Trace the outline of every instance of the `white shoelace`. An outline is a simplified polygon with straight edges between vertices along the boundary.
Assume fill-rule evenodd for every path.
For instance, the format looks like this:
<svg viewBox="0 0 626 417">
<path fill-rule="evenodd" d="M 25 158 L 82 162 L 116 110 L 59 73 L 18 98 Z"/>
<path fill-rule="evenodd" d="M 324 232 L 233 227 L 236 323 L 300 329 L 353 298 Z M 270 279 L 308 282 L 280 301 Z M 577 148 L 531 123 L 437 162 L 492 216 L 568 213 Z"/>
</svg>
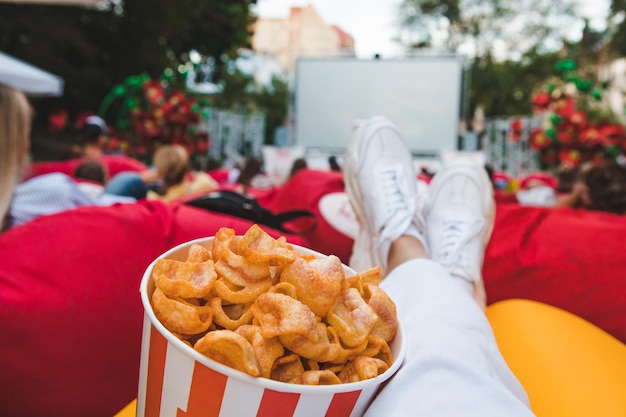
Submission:
<svg viewBox="0 0 626 417">
<path fill-rule="evenodd" d="M 467 259 L 463 255 L 463 249 L 467 243 L 481 231 L 486 223 L 484 218 L 472 218 L 468 216 L 443 221 L 443 239 L 438 251 L 438 260 L 445 266 L 451 266 L 455 264 L 463 268 L 467 268 Z"/>
<path fill-rule="evenodd" d="M 385 206 L 387 210 L 390 214 L 400 210 L 408 210 L 408 204 L 404 197 L 404 196 L 399 187 L 398 183 L 399 171 L 403 168 L 399 167 L 389 167 L 380 173 L 383 187 Z"/>
</svg>

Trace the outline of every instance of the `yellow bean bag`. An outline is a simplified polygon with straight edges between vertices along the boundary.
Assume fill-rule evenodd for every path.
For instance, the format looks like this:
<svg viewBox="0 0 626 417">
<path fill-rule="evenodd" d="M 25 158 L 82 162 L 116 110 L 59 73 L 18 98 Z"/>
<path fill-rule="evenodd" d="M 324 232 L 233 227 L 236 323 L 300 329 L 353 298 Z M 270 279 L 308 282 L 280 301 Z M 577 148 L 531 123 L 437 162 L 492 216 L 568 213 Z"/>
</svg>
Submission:
<svg viewBox="0 0 626 417">
<path fill-rule="evenodd" d="M 486 313 L 492 326 L 500 349 L 511 370 L 518 378 L 528 394 L 533 412 L 539 417 L 587 417 L 594 416 L 609 417 L 626 416 L 626 345 L 594 325 L 575 315 L 550 305 L 528 300 L 513 299 L 498 302 L 488 307 Z"/>
</svg>

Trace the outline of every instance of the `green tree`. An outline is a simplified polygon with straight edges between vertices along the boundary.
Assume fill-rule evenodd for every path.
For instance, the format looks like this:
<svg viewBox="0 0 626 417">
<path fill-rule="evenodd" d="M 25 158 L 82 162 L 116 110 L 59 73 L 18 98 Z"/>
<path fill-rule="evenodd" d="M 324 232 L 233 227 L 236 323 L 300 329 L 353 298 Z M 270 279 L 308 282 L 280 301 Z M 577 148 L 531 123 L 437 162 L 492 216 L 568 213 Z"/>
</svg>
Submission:
<svg viewBox="0 0 626 417">
<path fill-rule="evenodd" d="M 273 144 L 274 132 L 276 128 L 283 125 L 287 116 L 290 96 L 290 92 L 288 84 L 283 78 L 277 76 L 273 76 L 270 84 L 261 88 L 255 95 L 255 101 L 257 106 L 265 115 L 266 124 L 265 131 L 265 140 L 266 144 Z"/>
<path fill-rule="evenodd" d="M 611 0 L 609 15 L 609 27 L 607 31 L 610 39 L 610 51 L 612 56 L 617 57 L 626 55 L 626 0 Z"/>
<path fill-rule="evenodd" d="M 217 107 L 247 113 L 259 112 L 265 115 L 265 141 L 267 145 L 273 143 L 275 129 L 284 124 L 288 111 L 290 92 L 288 84 L 283 75 L 274 75 L 266 86 L 257 83 L 252 75 L 242 72 L 236 65 L 237 59 L 241 58 L 236 54 L 230 54 L 223 57 L 223 64 L 220 77 L 223 82 L 224 89 L 212 98 L 212 104 Z"/>
<path fill-rule="evenodd" d="M 59 99 L 47 100 L 37 107 L 41 114 L 58 107 L 67 108 L 71 115 L 84 110 L 96 111 L 100 101 L 112 87 L 131 75 L 145 73 L 158 78 L 166 68 L 176 69 L 188 60 L 188 54 L 193 48 L 205 56 L 219 57 L 228 51 L 250 45 L 250 27 L 254 20 L 250 8 L 257 0 L 147 0 L 117 1 L 112 0 L 97 8 L 68 7 L 0 3 L 0 50 L 32 63 L 62 77 L 65 81 L 65 94 Z"/>
<path fill-rule="evenodd" d="M 410 50 L 420 47 L 436 47 L 458 52 L 460 46 L 472 48 L 474 56 L 485 56 L 504 51 L 508 54 L 514 53 L 513 58 L 519 58 L 520 54 L 533 48 L 542 48 L 546 51 L 558 49 L 571 30 L 572 25 L 580 23 L 581 19 L 575 13 L 575 0 L 552 1 L 546 0 L 403 0 L 399 8 L 400 35 L 398 40 Z"/>
<path fill-rule="evenodd" d="M 527 52 L 521 60 L 511 60 L 499 61 L 490 55 L 476 58 L 471 67 L 471 80 L 469 97 L 470 117 L 478 105 L 482 107 L 487 117 L 502 116 L 525 115 L 531 113 L 531 97 L 536 90 L 545 84 L 549 76 L 554 74 L 554 65 L 560 59 L 561 53 L 541 54 L 534 49 Z"/>
</svg>

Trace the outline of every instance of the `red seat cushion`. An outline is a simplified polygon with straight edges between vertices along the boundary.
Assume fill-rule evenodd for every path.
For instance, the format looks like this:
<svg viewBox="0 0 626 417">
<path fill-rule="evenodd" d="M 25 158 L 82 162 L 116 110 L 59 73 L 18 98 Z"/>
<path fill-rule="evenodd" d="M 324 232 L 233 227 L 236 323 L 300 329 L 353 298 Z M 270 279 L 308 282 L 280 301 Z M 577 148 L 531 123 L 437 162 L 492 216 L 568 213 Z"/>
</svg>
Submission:
<svg viewBox="0 0 626 417">
<path fill-rule="evenodd" d="M 499 204 L 497 210 L 494 231 L 486 252 L 483 272 L 489 303 L 511 298 L 523 298 L 550 304 L 575 314 L 593 323 L 626 343 L 626 257 L 623 253 L 626 240 L 626 216 L 580 210 L 527 207 L 509 204 Z"/>
<path fill-rule="evenodd" d="M 344 191 L 344 184 L 342 174 L 337 172 L 311 169 L 301 169 L 291 179 L 273 193 L 264 195 L 259 202 L 276 213 L 290 210 L 305 209 L 314 213 L 318 222 L 315 230 L 302 236 L 306 241 L 309 247 L 322 253 L 337 255 L 343 263 L 348 264 L 352 251 L 353 239 L 339 232 L 326 221 L 320 213 L 319 202 L 324 195 L 331 193 Z"/>
<path fill-rule="evenodd" d="M 147 170 L 148 168 L 145 164 L 132 158 L 121 155 L 103 155 L 95 159 L 102 162 L 106 169 L 110 178 L 121 172 L 127 171 L 140 172 Z M 72 177 L 77 165 L 89 158 L 84 157 L 65 161 L 39 162 L 32 164 L 31 178 L 37 176 L 54 172 L 60 172 Z"/>
<path fill-rule="evenodd" d="M 231 227 L 239 233 L 245 232 L 251 224 L 242 220 L 190 207 L 154 201 L 108 207 L 87 207 L 42 217 L 0 235 L 0 345 L 0 415 L 15 416 L 112 416 L 137 395 L 141 335 L 143 313 L 139 293 L 139 283 L 144 270 L 155 257 L 172 247 L 185 241 L 214 234 L 221 227 Z M 301 238 L 288 236 L 288 240 L 296 244 L 306 244 Z M 265 228 L 274 237 L 282 234 Z"/>
</svg>

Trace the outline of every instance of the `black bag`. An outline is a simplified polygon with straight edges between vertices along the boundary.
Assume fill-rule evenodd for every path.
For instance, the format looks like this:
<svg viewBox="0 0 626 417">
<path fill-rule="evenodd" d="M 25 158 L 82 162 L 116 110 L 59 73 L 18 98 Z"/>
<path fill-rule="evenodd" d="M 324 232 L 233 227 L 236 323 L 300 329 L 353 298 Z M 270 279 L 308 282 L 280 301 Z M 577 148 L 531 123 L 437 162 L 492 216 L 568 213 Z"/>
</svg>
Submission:
<svg viewBox="0 0 626 417">
<path fill-rule="evenodd" d="M 207 194 L 185 202 L 186 205 L 205 209 L 210 211 L 229 215 L 249 220 L 255 223 L 265 225 L 285 233 L 296 234 L 304 234 L 313 231 L 317 225 L 317 220 L 315 216 L 311 211 L 305 210 L 295 210 L 274 214 L 269 210 L 260 206 L 257 200 L 251 197 L 235 192 L 227 190 L 222 190 L 211 192 Z M 305 227 L 287 227 L 286 224 L 296 221 L 300 225 L 303 218 L 307 220 Z"/>
</svg>

